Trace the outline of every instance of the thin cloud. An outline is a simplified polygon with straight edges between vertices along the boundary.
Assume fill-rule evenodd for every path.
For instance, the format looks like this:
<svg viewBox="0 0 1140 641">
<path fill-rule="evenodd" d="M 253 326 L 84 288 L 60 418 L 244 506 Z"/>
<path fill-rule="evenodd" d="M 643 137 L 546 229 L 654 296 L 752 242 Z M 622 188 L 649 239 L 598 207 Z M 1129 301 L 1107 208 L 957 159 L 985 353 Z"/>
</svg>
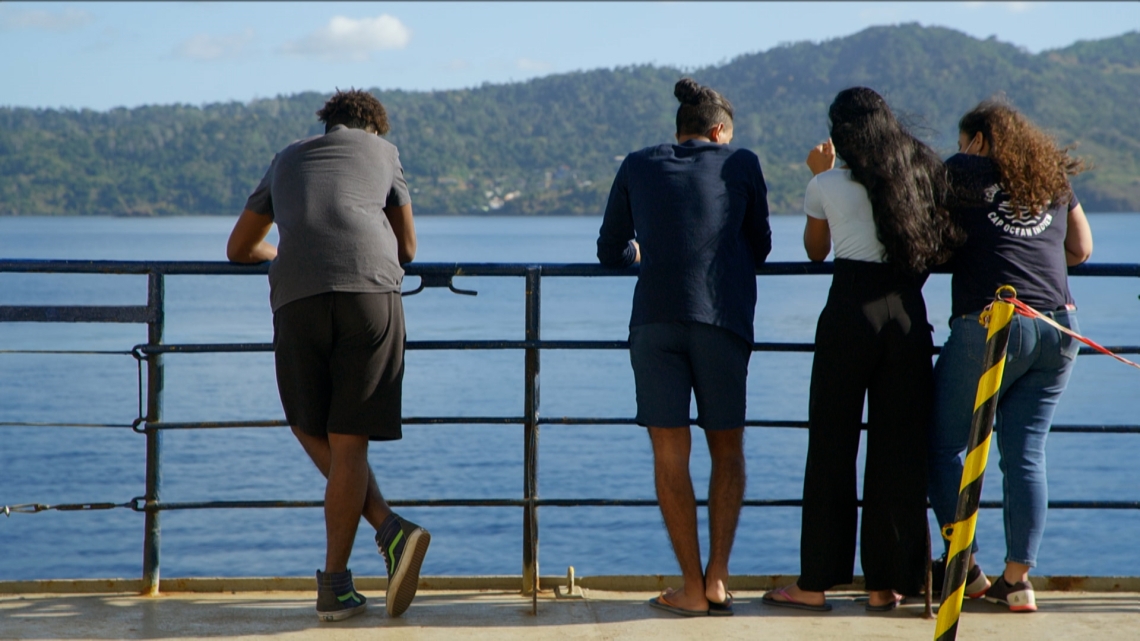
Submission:
<svg viewBox="0 0 1140 641">
<path fill-rule="evenodd" d="M 27 10 L 7 12 L 7 15 L 0 13 L 0 30 L 39 30 L 57 32 L 67 32 L 82 28 L 94 20 L 93 16 L 85 11 L 74 9 L 67 9 L 60 12 L 55 12 L 40 10 Z"/>
<path fill-rule="evenodd" d="M 340 58 L 361 62 L 366 61 L 374 51 L 404 49 L 411 40 L 411 30 L 398 19 L 386 13 L 376 17 L 355 19 L 342 16 L 334 16 L 327 25 L 299 40 L 287 42 L 282 48 L 284 53 L 330 59 Z"/>
<path fill-rule="evenodd" d="M 521 58 L 515 61 L 516 68 L 524 71 L 545 72 L 553 69 L 553 65 L 549 63 L 525 58 Z"/>
<path fill-rule="evenodd" d="M 251 29 L 247 29 L 241 32 L 227 35 L 216 36 L 208 34 L 197 34 L 177 45 L 172 52 L 174 56 L 184 58 L 203 61 L 238 58 L 247 54 L 255 38 L 255 32 Z"/>
</svg>

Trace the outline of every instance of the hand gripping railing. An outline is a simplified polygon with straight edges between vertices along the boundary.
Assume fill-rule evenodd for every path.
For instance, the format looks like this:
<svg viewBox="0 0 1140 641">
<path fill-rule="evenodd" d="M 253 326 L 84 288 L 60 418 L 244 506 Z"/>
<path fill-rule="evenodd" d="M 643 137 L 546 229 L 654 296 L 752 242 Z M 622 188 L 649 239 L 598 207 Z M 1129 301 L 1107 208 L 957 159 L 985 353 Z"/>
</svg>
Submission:
<svg viewBox="0 0 1140 641">
<path fill-rule="evenodd" d="M 268 264 L 247 266 L 221 262 L 0 260 L 0 273 L 131 274 L 148 276 L 148 293 L 146 306 L 0 306 L 0 322 L 86 322 L 147 323 L 148 341 L 130 351 L 96 352 L 134 355 L 139 364 L 139 416 L 129 426 L 146 437 L 145 494 L 122 504 L 114 502 L 58 505 L 28 504 L 2 507 L 3 513 L 128 508 L 145 513 L 143 567 L 144 593 L 155 594 L 160 589 L 160 513 L 167 510 L 222 508 L 321 507 L 322 501 L 214 501 L 174 503 L 161 501 L 162 434 L 167 430 L 263 427 L 286 426 L 282 420 L 195 422 L 167 422 L 163 420 L 164 357 L 168 354 L 272 351 L 272 344 L 164 344 L 165 310 L 165 275 L 266 275 Z M 522 277 L 526 283 L 525 331 L 523 340 L 408 341 L 407 350 L 524 350 L 524 402 L 520 416 L 470 417 L 405 417 L 405 425 L 455 424 L 518 424 L 524 427 L 523 491 L 520 499 L 392 500 L 394 506 L 523 507 L 522 588 L 536 599 L 539 577 L 538 507 L 603 506 L 656 506 L 657 501 L 596 498 L 539 499 L 537 472 L 540 425 L 547 424 L 572 425 L 635 425 L 630 418 L 541 417 L 539 387 L 540 357 L 542 350 L 628 350 L 628 341 L 604 340 L 541 340 L 541 282 L 543 277 L 633 277 L 637 268 L 612 270 L 591 264 L 434 264 L 407 265 L 407 275 L 421 278 L 420 287 L 446 287 L 458 293 L 474 294 L 451 284 L 455 276 Z M 768 263 L 757 270 L 759 276 L 832 274 L 832 263 Z M 1098 264 L 1070 268 L 1071 276 L 1140 277 L 1140 264 Z M 1050 501 L 1050 509 L 1140 509 L 1140 501 Z M 1054 425 L 1053 432 L 1086 433 L 1140 433 L 1140 425 Z M 754 351 L 812 352 L 811 343 L 756 342 Z M 806 421 L 747 419 L 748 427 L 807 428 Z M 745 506 L 801 506 L 799 499 L 745 500 Z M 72 351 L 0 349 L 0 353 L 97 353 Z M 1140 346 L 1113 346 L 1108 349 L 1121 354 L 1140 354 Z M 1000 502 L 982 501 L 982 508 L 1000 508 Z M 48 423 L 0 423 L 4 425 L 44 426 Z M 112 424 L 71 424 L 88 427 L 108 427 Z M 142 370 L 145 364 L 145 396 Z M 1095 353 L 1085 347 L 1081 354 Z"/>
</svg>

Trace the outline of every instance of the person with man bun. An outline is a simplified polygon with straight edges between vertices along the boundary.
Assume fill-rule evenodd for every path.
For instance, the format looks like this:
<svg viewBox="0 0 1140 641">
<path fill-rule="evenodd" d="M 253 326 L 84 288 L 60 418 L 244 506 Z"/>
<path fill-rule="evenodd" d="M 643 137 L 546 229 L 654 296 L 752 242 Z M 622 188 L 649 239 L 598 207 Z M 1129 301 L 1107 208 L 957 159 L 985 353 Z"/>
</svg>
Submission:
<svg viewBox="0 0 1140 641">
<path fill-rule="evenodd" d="M 651 606 L 681 616 L 732 615 L 732 595 L 728 592 L 729 560 L 745 489 L 743 444 L 747 368 L 752 351 L 754 311 L 757 297 L 755 273 L 772 249 L 765 181 L 757 156 L 749 150 L 728 146 L 733 137 L 733 107 L 722 95 L 687 78 L 680 79 L 673 90 L 680 103 L 676 117 L 676 143 L 655 145 L 629 154 L 621 164 L 612 186 L 597 243 L 597 257 L 608 268 L 641 264 L 630 319 L 630 356 L 635 378 L 638 424 L 648 427 L 654 458 L 656 492 L 667 531 L 685 582 L 679 590 L 669 589 L 649 602 Z M 712 463 L 709 491 L 709 563 L 702 567 L 697 528 L 696 500 L 689 470 L 691 444 L 690 397 L 695 393 L 698 425 L 704 429 Z"/>
</svg>

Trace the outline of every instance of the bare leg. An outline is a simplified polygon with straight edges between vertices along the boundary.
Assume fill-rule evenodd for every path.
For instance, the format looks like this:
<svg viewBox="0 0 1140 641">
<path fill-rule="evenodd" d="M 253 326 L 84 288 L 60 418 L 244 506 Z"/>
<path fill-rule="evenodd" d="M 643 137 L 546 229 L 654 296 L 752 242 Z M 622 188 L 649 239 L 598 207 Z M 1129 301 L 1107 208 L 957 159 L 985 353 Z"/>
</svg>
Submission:
<svg viewBox="0 0 1140 641">
<path fill-rule="evenodd" d="M 330 434 L 328 440 L 331 453 L 328 481 L 326 488 L 324 509 L 326 525 L 327 547 L 325 572 L 342 572 L 346 570 L 367 493 L 369 473 L 367 458 L 368 436 Z"/>
<path fill-rule="evenodd" d="M 734 430 L 706 432 L 712 465 L 709 487 L 709 511 L 710 557 L 705 573 L 705 595 L 710 602 L 722 603 L 727 599 L 728 566 L 746 485 L 746 468 L 742 445 L 744 431 L 743 427 Z"/>
<path fill-rule="evenodd" d="M 824 592 L 819 592 L 802 590 L 795 582 L 778 590 L 773 590 L 766 593 L 764 597 L 779 601 L 788 601 L 781 592 L 785 593 L 794 601 L 814 605 L 824 605 L 826 601 Z"/>
<path fill-rule="evenodd" d="M 868 604 L 876 607 L 885 605 L 894 601 L 898 601 L 902 599 L 902 595 L 890 589 L 886 590 L 868 591 Z"/>
<path fill-rule="evenodd" d="M 292 431 L 323 476 L 328 479 L 331 457 L 329 442 L 327 437 L 320 437 L 307 434 L 293 426 Z M 371 524 L 374 529 L 379 530 L 382 523 L 392 512 L 381 494 L 370 466 L 368 472 L 368 487 L 362 516 Z"/>
<path fill-rule="evenodd" d="M 704 611 L 708 608 L 701 565 L 697 526 L 696 502 L 689 470 L 689 460 L 691 448 L 691 431 L 687 426 L 682 428 L 648 428 L 654 452 L 655 480 L 656 491 L 664 522 L 682 573 L 684 584 L 680 591 L 666 591 L 666 600 L 672 605 L 684 609 Z"/>
<path fill-rule="evenodd" d="M 1015 562 L 1007 562 L 1003 573 L 1006 583 L 1015 584 L 1020 581 L 1027 581 L 1030 569 L 1030 566 Z"/>
</svg>

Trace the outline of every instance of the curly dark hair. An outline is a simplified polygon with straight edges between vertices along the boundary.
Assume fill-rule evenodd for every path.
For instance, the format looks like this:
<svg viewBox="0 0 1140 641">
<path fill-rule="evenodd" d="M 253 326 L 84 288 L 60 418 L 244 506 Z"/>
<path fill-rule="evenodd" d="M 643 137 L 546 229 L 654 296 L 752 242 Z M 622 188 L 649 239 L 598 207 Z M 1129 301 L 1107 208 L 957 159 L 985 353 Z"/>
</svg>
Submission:
<svg viewBox="0 0 1140 641">
<path fill-rule="evenodd" d="M 900 270 L 914 274 L 921 273 L 946 260 L 952 247 L 961 241 L 961 231 L 952 223 L 946 204 L 950 191 L 949 174 L 943 162 L 933 150 L 912 135 L 896 118 L 883 98 L 867 87 L 853 87 L 839 92 L 829 108 L 831 136 L 836 152 L 850 168 L 853 179 L 865 187 L 870 200 L 878 238 L 885 248 L 887 260 Z"/>
<path fill-rule="evenodd" d="M 1068 177 L 1080 173 L 1084 168 L 1083 160 L 1069 156 L 1070 147 L 1059 148 L 1051 136 L 1037 127 L 1018 111 L 1001 95 L 983 101 L 962 117 L 959 123 L 959 131 L 972 138 L 980 132 L 989 147 L 989 156 L 994 162 L 999 175 L 1002 188 L 1010 197 L 1010 206 L 1014 212 L 1040 212 L 1048 208 L 1052 202 L 1064 199 L 1070 191 Z"/>
<path fill-rule="evenodd" d="M 350 128 L 361 129 L 373 129 L 376 133 L 383 135 L 389 133 L 389 123 L 386 111 L 380 101 L 367 91 L 351 88 L 346 91 L 338 90 L 316 114 L 326 127 L 326 133 L 334 126 L 342 124 Z"/>
<path fill-rule="evenodd" d="M 715 90 L 701 85 L 690 78 L 684 77 L 675 84 L 674 94 L 681 104 L 676 115 L 676 135 L 703 135 L 718 124 L 725 124 L 731 127 L 734 113 L 731 103 Z"/>
</svg>

